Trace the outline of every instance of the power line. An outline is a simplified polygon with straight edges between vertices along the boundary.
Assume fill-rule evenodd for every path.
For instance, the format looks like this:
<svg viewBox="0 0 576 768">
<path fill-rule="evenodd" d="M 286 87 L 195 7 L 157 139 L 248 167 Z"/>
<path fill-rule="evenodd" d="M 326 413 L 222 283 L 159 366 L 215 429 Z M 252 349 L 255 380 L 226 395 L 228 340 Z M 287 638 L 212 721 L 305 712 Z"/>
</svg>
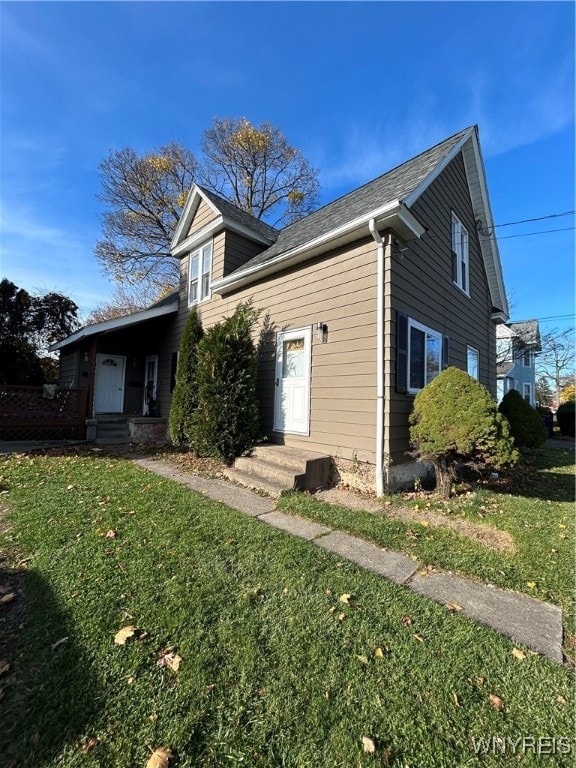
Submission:
<svg viewBox="0 0 576 768">
<path fill-rule="evenodd" d="M 565 211 L 567 212 L 557 213 L 551 214 L 539 217 L 531 218 L 510 222 L 499 224 L 495 224 L 491 226 L 495 227 L 503 227 L 526 223 L 567 216 L 576 214 L 576 211 Z"/>
<path fill-rule="evenodd" d="M 574 231 L 576 227 L 570 227 L 566 228 L 561 228 L 548 230 L 544 230 L 532 232 L 506 236 L 498 237 L 498 241 L 505 239 L 518 238 L 551 233 L 566 231 Z M 488 239 L 495 239 L 494 234 L 483 234 L 480 230 L 480 235 Z M 499 226 L 505 226 L 504 224 Z"/>
</svg>

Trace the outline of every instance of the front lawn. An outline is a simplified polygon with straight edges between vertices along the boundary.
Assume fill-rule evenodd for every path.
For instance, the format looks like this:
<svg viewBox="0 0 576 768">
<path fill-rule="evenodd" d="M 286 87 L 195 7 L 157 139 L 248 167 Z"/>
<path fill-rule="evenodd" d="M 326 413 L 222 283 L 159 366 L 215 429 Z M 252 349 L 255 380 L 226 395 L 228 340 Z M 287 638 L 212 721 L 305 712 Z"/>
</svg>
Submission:
<svg viewBox="0 0 576 768">
<path fill-rule="evenodd" d="M 315 547 L 142 470 L 125 459 L 81 453 L 64 456 L 14 457 L 0 463 L 0 489 L 11 510 L 1 544 L 9 559 L 0 562 L 0 585 L 16 598 L 0 605 L 0 705 L 3 710 L 0 747 L 4 767 L 145 766 L 153 748 L 168 747 L 176 754 L 169 767 L 218 766 L 354 767 L 359 766 L 435 767 L 523 765 L 573 765 L 573 690 L 569 672 L 487 629 Z M 116 632 L 129 624 L 145 634 L 123 646 L 113 644 Z M 183 659 L 178 671 L 157 664 L 169 649 Z"/>
</svg>

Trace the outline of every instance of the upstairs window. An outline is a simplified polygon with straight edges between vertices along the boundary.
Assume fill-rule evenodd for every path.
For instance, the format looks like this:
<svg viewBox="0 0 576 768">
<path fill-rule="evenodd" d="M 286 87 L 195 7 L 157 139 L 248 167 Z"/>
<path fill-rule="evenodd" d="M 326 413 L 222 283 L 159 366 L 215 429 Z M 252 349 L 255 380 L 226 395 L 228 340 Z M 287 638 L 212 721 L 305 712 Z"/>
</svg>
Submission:
<svg viewBox="0 0 576 768">
<path fill-rule="evenodd" d="M 192 306 L 210 297 L 210 284 L 212 253 L 212 243 L 208 243 L 190 254 L 189 259 L 189 264 L 188 305 Z"/>
<path fill-rule="evenodd" d="M 528 350 L 523 352 L 523 365 L 526 367 L 531 367 L 531 352 Z"/>
<path fill-rule="evenodd" d="M 452 212 L 451 235 L 452 259 L 452 277 L 454 284 L 467 294 L 469 294 L 469 241 L 468 232 L 456 215 Z"/>
</svg>

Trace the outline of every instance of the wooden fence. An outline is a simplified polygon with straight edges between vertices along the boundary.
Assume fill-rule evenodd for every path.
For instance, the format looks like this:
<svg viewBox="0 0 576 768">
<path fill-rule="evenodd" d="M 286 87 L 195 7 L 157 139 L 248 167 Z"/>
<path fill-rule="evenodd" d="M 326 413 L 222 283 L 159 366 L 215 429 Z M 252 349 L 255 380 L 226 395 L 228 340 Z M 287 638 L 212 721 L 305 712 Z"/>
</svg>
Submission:
<svg viewBox="0 0 576 768">
<path fill-rule="evenodd" d="M 44 387 L 10 386 L 0 385 L 0 440 L 85 439 L 86 399 L 88 392 L 84 389 L 57 389 L 53 398 L 45 397 Z"/>
</svg>

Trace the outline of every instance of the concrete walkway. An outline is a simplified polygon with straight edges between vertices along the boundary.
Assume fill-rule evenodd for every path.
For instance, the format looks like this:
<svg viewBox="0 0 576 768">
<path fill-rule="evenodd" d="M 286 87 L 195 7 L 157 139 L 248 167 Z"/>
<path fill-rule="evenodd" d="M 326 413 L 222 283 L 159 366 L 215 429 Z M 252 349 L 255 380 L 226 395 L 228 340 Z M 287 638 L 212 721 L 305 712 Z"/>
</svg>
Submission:
<svg viewBox="0 0 576 768">
<path fill-rule="evenodd" d="M 321 548 L 444 605 L 451 603 L 460 606 L 462 615 L 491 627 L 521 644 L 533 649 L 557 663 L 562 664 L 562 612 L 559 607 L 532 598 L 526 595 L 503 590 L 446 572 L 436 572 L 422 576 L 423 565 L 404 554 L 383 549 L 367 541 L 302 518 L 276 511 L 274 500 L 221 480 L 214 480 L 190 475 L 163 461 L 151 458 L 134 459 L 136 464 L 163 477 L 173 480 L 259 520 L 308 541 Z"/>
</svg>

